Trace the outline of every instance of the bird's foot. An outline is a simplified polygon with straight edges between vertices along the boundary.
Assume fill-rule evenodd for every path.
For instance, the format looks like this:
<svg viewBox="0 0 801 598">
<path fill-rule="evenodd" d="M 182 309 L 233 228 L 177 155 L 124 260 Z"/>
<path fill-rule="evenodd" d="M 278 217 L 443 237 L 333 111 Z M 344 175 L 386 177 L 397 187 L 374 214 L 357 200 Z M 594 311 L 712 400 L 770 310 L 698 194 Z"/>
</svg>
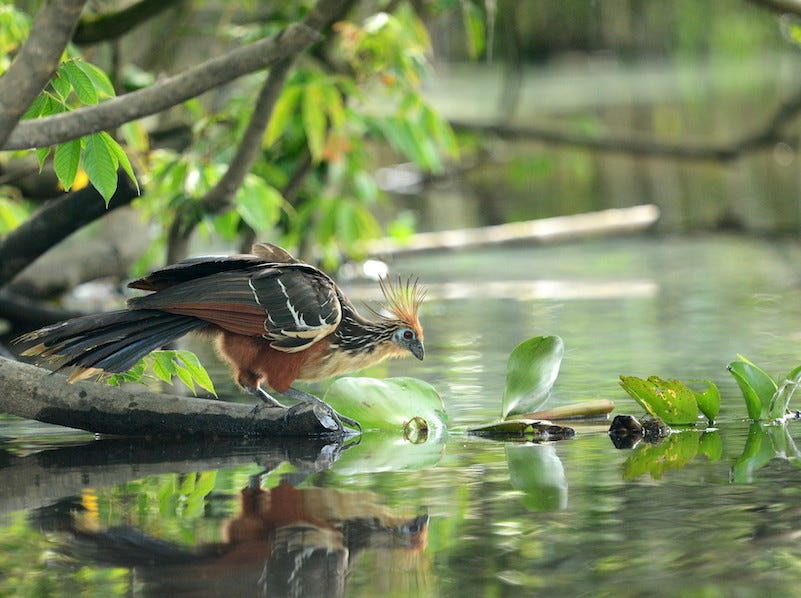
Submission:
<svg viewBox="0 0 801 598">
<path fill-rule="evenodd" d="M 286 408 L 286 406 L 281 403 L 259 386 L 253 387 L 247 386 L 244 387 L 247 392 L 260 398 L 264 405 L 258 404 L 254 407 L 254 411 L 258 411 L 261 406 L 272 408 Z"/>
<path fill-rule="evenodd" d="M 312 403 L 318 405 L 328 412 L 333 419 L 343 425 L 342 427 L 347 426 L 361 434 L 362 428 L 358 421 L 351 418 L 341 415 L 329 405 L 319 398 L 311 394 L 295 388 L 291 387 L 283 393 L 286 397 L 303 402 Z"/>
</svg>

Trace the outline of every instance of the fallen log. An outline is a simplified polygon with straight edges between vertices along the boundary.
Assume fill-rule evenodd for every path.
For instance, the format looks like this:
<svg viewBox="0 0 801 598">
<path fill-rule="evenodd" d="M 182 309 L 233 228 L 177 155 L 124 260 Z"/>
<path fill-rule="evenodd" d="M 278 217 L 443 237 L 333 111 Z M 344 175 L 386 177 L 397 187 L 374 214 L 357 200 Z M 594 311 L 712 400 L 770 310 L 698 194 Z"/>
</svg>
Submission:
<svg viewBox="0 0 801 598">
<path fill-rule="evenodd" d="M 607 235 L 642 231 L 656 223 L 661 213 L 656 205 L 647 204 L 638 206 L 518 222 L 475 228 L 419 233 L 402 242 L 386 238 L 367 242 L 367 252 L 372 255 L 398 254 L 448 249 L 456 249 L 513 242 L 526 241 L 537 243 L 553 242 Z"/>
<path fill-rule="evenodd" d="M 344 431 L 322 404 L 302 403 L 286 409 L 213 400 L 153 393 L 143 389 L 134 391 L 91 382 L 67 383 L 65 377 L 34 366 L 0 357 L 0 412 L 104 435 L 135 437 L 167 436 L 172 437 L 201 436 L 234 437 L 305 436 L 342 437 Z"/>
</svg>

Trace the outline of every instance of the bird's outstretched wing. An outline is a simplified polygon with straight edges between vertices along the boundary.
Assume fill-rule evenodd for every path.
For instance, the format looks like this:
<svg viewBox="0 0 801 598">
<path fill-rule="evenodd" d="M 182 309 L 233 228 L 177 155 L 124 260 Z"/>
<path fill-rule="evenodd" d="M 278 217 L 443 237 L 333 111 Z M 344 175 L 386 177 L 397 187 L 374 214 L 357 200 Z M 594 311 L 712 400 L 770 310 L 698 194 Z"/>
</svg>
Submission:
<svg viewBox="0 0 801 598">
<path fill-rule="evenodd" d="M 128 303 L 132 309 L 153 309 L 196 317 L 233 333 L 267 338 L 274 348 L 288 352 L 302 351 L 335 331 L 342 318 L 342 309 L 337 289 L 333 281 L 318 269 L 302 263 L 262 264 L 258 267 L 249 262 L 245 267 L 228 269 L 227 264 L 214 273 L 176 283 L 145 296 L 133 299 Z M 198 264 L 189 264 L 189 268 L 204 274 L 212 267 Z"/>
</svg>

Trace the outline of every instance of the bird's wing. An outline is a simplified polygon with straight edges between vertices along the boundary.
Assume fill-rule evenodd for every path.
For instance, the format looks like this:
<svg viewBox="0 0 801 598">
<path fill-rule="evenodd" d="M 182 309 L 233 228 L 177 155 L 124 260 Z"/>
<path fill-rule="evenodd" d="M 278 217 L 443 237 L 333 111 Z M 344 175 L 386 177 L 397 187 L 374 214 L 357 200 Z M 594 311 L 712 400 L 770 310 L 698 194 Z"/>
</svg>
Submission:
<svg viewBox="0 0 801 598">
<path fill-rule="evenodd" d="M 233 333 L 251 336 L 261 336 L 269 340 L 274 348 L 288 352 L 301 351 L 335 331 L 342 318 L 342 310 L 335 284 L 331 279 L 314 267 L 303 264 L 282 264 L 253 269 L 226 271 L 172 285 L 149 295 L 130 300 L 129 305 L 135 309 L 154 309 L 196 317 Z"/>
<path fill-rule="evenodd" d="M 250 278 L 250 285 L 258 302 L 267 314 L 266 328 L 272 347 L 289 352 L 300 351 L 334 332 L 341 322 L 342 316 L 342 309 L 336 286 L 330 278 L 315 268 L 298 264 L 264 269 Z"/>
</svg>

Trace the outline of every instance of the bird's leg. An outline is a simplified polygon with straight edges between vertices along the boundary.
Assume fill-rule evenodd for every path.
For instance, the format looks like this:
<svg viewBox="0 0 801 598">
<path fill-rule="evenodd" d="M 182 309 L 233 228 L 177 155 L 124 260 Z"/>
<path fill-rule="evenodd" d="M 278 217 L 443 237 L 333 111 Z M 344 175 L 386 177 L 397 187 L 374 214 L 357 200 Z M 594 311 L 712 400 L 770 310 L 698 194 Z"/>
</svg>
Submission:
<svg viewBox="0 0 801 598">
<path fill-rule="evenodd" d="M 334 415 L 338 417 L 341 422 L 360 432 L 362 431 L 361 425 L 357 421 L 342 415 L 337 412 L 329 405 L 319 398 L 311 394 L 293 387 L 290 387 L 288 390 L 282 393 L 286 397 L 303 402 L 309 402 L 319 404 L 330 410 Z"/>
<path fill-rule="evenodd" d="M 286 406 L 281 403 L 264 390 L 259 384 L 255 386 L 244 386 L 244 389 L 250 394 L 258 396 L 265 404 L 266 407 L 275 408 L 286 408 Z"/>
</svg>

